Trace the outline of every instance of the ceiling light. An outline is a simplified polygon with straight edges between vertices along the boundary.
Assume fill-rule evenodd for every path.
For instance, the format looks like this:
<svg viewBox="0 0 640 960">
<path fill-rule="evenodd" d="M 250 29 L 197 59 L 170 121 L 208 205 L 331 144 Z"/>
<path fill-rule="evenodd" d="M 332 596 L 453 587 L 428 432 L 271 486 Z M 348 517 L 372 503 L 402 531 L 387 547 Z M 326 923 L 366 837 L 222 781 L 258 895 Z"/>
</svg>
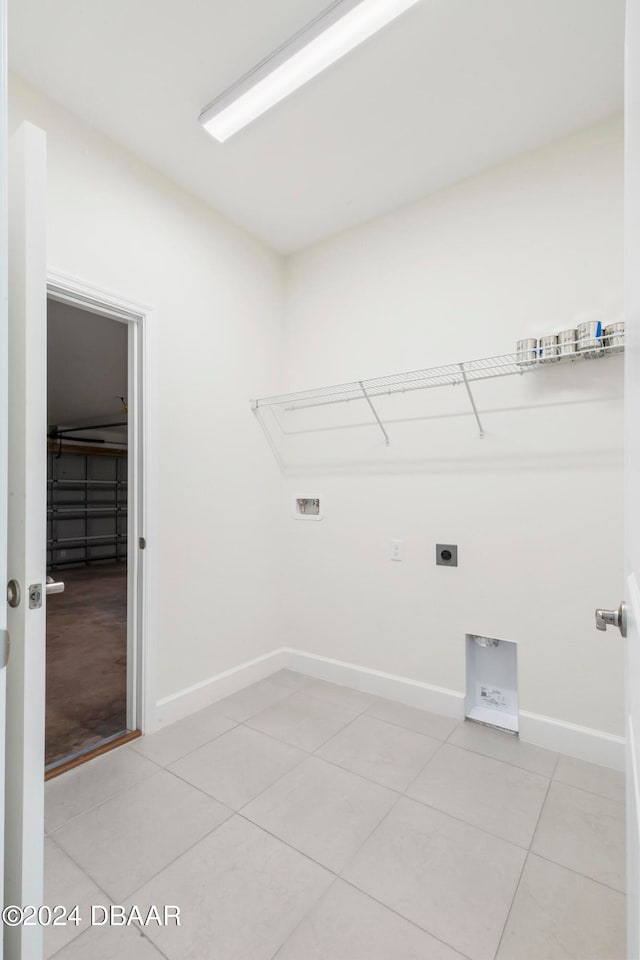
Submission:
<svg viewBox="0 0 640 960">
<path fill-rule="evenodd" d="M 389 23 L 420 0 L 337 0 L 331 6 L 242 78 L 203 109 L 199 119 L 207 131 L 218 141 L 223 142 L 292 93 Z"/>
</svg>

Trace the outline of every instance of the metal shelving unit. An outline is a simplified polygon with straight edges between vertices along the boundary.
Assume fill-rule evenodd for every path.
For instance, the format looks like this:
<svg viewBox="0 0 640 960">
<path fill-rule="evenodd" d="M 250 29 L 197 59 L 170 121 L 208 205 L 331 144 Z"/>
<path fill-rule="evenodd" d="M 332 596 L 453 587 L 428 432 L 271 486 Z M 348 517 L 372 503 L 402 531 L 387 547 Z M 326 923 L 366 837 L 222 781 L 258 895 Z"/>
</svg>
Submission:
<svg viewBox="0 0 640 960">
<path fill-rule="evenodd" d="M 328 405 L 361 401 L 367 404 L 381 431 L 386 445 L 390 444 L 389 436 L 373 402 L 377 398 L 415 391 L 448 386 L 464 386 L 478 427 L 480 438 L 484 438 L 484 430 L 471 385 L 479 381 L 511 376 L 520 376 L 561 364 L 582 364 L 621 353 L 624 349 L 621 345 L 607 346 L 602 345 L 595 350 L 570 353 L 561 356 L 527 359 L 516 353 L 505 354 L 487 358 L 466 361 L 413 371 L 318 388 L 311 390 L 250 400 L 252 410 L 259 416 L 262 408 L 275 408 L 285 411 L 294 411 Z"/>
<path fill-rule="evenodd" d="M 48 457 L 47 507 L 47 566 L 52 569 L 73 565 L 82 565 L 127 560 L 127 457 L 66 452 L 58 456 L 50 450 Z"/>
</svg>

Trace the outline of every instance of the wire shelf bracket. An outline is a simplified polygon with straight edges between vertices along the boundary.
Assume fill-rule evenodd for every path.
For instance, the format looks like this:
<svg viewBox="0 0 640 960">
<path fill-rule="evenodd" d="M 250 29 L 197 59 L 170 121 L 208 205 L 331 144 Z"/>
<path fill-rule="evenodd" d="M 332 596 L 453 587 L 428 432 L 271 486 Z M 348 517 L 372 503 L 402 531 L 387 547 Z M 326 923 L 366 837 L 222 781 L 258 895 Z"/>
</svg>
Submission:
<svg viewBox="0 0 640 960">
<path fill-rule="evenodd" d="M 466 389 L 478 427 L 480 439 L 484 439 L 485 434 L 470 385 L 465 370 L 464 362 L 459 364 Z"/>
<path fill-rule="evenodd" d="M 364 396 L 377 422 L 384 437 L 385 446 L 390 446 L 390 440 L 386 430 L 370 398 L 364 385 L 363 381 L 358 381 Z"/>
</svg>

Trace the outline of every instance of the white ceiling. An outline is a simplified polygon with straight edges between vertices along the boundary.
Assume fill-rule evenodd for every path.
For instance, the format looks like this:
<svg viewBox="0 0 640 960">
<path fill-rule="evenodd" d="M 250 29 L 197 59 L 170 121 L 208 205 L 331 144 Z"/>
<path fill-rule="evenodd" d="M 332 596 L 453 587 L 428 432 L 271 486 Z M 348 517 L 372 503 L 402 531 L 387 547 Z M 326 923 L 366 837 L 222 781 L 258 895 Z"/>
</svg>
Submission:
<svg viewBox="0 0 640 960">
<path fill-rule="evenodd" d="M 624 0 L 422 0 L 390 26 L 223 145 L 211 139 L 196 121 L 202 107 L 326 6 L 327 0 L 9 0 L 10 66 L 19 75 L 276 249 L 287 253 L 383 213 L 622 109 Z"/>
<path fill-rule="evenodd" d="M 47 351 L 48 355 L 48 424 L 60 426 L 72 426 L 110 421 L 116 422 L 125 420 L 118 396 L 127 396 L 127 325 L 56 301 L 49 300 L 47 313 L 48 323 Z M 127 430 L 107 434 L 114 439 Z M 93 431 L 91 435 L 104 435 L 99 431 Z"/>
</svg>

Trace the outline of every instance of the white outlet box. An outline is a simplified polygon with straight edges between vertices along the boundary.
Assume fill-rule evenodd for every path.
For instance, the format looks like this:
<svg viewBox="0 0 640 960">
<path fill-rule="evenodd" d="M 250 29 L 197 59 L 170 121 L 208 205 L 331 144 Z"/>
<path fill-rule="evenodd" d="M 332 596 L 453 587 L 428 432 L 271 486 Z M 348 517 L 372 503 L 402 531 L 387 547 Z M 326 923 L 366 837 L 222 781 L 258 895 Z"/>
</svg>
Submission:
<svg viewBox="0 0 640 960">
<path fill-rule="evenodd" d="M 404 540 L 391 540 L 391 561 L 402 561 L 404 558 Z"/>
</svg>

